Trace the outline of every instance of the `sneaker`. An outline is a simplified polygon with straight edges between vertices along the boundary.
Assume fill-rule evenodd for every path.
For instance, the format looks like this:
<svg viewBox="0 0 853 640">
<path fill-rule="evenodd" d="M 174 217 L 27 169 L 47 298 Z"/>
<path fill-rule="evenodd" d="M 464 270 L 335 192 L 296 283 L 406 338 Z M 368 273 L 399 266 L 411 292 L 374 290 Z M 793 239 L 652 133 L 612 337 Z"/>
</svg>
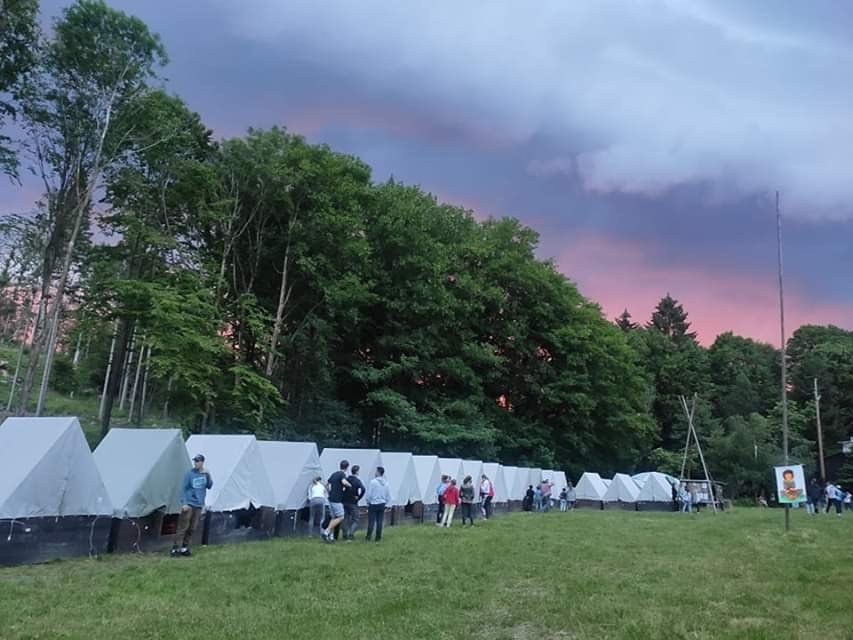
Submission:
<svg viewBox="0 0 853 640">
<path fill-rule="evenodd" d="M 179 551 L 178 547 L 172 547 L 170 551 L 171 558 L 172 557 L 178 557 L 179 555 Z"/>
<path fill-rule="evenodd" d="M 188 547 L 184 547 L 180 549 L 180 555 L 184 557 L 190 557 L 193 555 Z"/>
</svg>

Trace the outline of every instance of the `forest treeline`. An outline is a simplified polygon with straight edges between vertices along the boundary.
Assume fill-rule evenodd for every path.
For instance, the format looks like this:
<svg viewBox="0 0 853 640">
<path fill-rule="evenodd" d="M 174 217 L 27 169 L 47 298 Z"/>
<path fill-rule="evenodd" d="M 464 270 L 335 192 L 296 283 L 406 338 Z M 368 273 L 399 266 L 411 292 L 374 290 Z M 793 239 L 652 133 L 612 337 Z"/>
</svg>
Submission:
<svg viewBox="0 0 853 640">
<path fill-rule="evenodd" d="M 741 495 L 768 487 L 768 466 L 780 459 L 780 353 L 772 347 L 727 332 L 706 349 L 696 339 L 684 308 L 667 294 L 647 322 L 635 325 L 627 311 L 613 322 L 548 260 L 537 258 L 538 233 L 511 217 L 478 221 L 469 211 L 397 181 L 375 182 L 365 162 L 275 127 L 220 141 L 160 77 L 168 59 L 161 40 L 141 21 L 93 0 L 77 0 L 43 33 L 39 28 L 36 0 L 5 0 L 0 39 L 0 145 L 0 169 L 14 184 L 24 172 L 36 178 L 42 192 L 28 214 L 7 213 L 0 221 L 3 254 L 0 332 L 25 352 L 10 409 L 19 414 L 42 413 L 46 391 L 102 396 L 100 432 L 110 429 L 115 406 L 130 407 L 132 422 L 155 419 L 196 432 L 253 432 L 264 437 L 313 440 L 323 445 L 363 445 L 472 457 L 579 472 L 680 468 L 686 423 L 678 397 L 698 395 L 697 422 L 713 472 Z M 801 327 L 790 340 L 792 457 L 814 465 L 813 379 L 819 379 L 826 442 L 848 438 L 853 424 L 853 333 L 834 327 Z"/>
</svg>

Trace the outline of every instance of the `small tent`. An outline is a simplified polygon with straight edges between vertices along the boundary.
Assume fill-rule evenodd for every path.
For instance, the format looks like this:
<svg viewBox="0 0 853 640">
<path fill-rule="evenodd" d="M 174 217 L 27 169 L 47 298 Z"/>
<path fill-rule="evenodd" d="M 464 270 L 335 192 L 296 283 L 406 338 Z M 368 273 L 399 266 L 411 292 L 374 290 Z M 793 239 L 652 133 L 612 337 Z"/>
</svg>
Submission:
<svg viewBox="0 0 853 640">
<path fill-rule="evenodd" d="M 459 458 L 439 458 L 439 463 L 442 475 L 446 475 L 457 481 L 457 485 L 461 487 L 462 482 L 464 478 L 464 474 L 463 461 Z"/>
<path fill-rule="evenodd" d="M 189 455 L 201 454 L 205 456 L 204 466 L 212 474 L 213 486 L 207 493 L 203 543 L 208 544 L 227 543 L 269 538 L 273 535 L 275 526 L 275 496 L 265 464 L 254 435 L 193 435 L 185 442 Z"/>
<path fill-rule="evenodd" d="M 523 494 L 517 493 L 516 480 L 517 479 L 519 470 L 517 466 L 504 466 L 502 467 L 507 493 L 507 510 L 512 510 L 520 507 L 520 502 L 523 498 Z"/>
<path fill-rule="evenodd" d="M 179 429 L 140 429 L 112 428 L 94 452 L 94 458 L 114 508 L 109 547 L 111 551 L 156 551 L 172 544 L 181 505 L 182 484 L 185 475 L 192 465 Z M 197 532 L 201 542 L 201 526 Z"/>
<path fill-rule="evenodd" d="M 543 479 L 543 472 L 541 468 L 530 468 L 528 478 L 528 485 L 533 485 L 534 489 L 542 483 Z"/>
<path fill-rule="evenodd" d="M 414 503 L 413 517 L 419 521 L 434 519 L 438 509 L 438 505 L 436 493 L 436 488 L 440 482 L 442 473 L 438 457 L 433 455 L 413 455 L 413 461 L 418 482 L 419 500 Z"/>
<path fill-rule="evenodd" d="M 650 472 L 645 475 L 644 482 L 637 498 L 638 510 L 645 511 L 655 510 L 664 511 L 669 511 L 677 509 L 672 497 L 672 488 L 673 486 L 666 475 L 658 472 Z"/>
<path fill-rule="evenodd" d="M 575 487 L 576 495 L 576 507 L 591 507 L 601 509 L 603 497 L 607 490 L 607 486 L 597 472 L 584 472 Z"/>
<path fill-rule="evenodd" d="M 559 498 L 561 491 L 568 488 L 568 483 L 566 475 L 564 471 L 554 470 L 552 477 L 552 481 L 554 484 L 552 494 L 557 501 Z"/>
<path fill-rule="evenodd" d="M 78 420 L 73 417 L 48 418 L 7 418 L 0 427 L 0 531 L 0 565 L 7 565 L 41 562 L 57 558 L 97 554 L 107 550 L 113 507 Z"/>
<path fill-rule="evenodd" d="M 350 463 L 347 471 L 347 475 L 351 474 L 354 466 L 359 466 L 359 472 L 358 476 L 366 488 L 374 476 L 376 467 L 381 465 L 381 457 L 379 449 L 324 448 L 320 457 L 320 461 L 324 480 L 326 480 L 340 468 L 340 462 L 345 459 Z M 358 504 L 366 509 L 366 502 L 363 498 Z"/>
<path fill-rule="evenodd" d="M 630 510 L 636 510 L 637 497 L 639 493 L 639 488 L 628 474 L 618 473 L 614 475 L 610 485 L 604 495 L 602 500 L 604 503 L 605 507 L 618 507 Z"/>
<path fill-rule="evenodd" d="M 509 498 L 509 491 L 507 485 L 505 467 L 497 463 L 483 463 L 483 472 L 492 482 L 494 486 L 494 492 L 493 503 L 498 504 L 503 504 L 508 502 Z"/>
<path fill-rule="evenodd" d="M 273 494 L 273 505 L 276 511 L 275 536 L 288 536 L 308 533 L 310 529 L 308 525 L 309 517 L 307 506 L 308 490 L 314 478 L 322 475 L 318 452 L 316 444 L 309 442 L 258 441 L 257 445 L 269 478 Z"/>
<path fill-rule="evenodd" d="M 526 467 L 518 467 L 516 473 L 513 485 L 512 494 L 519 497 L 515 498 L 521 502 L 523 501 L 530 484 L 530 469 Z"/>
<path fill-rule="evenodd" d="M 388 483 L 392 501 L 389 505 L 391 512 L 390 525 L 395 525 L 414 522 L 412 515 L 414 503 L 420 499 L 419 490 L 412 453 L 390 452 L 382 451 L 381 456 L 381 465 L 385 470 L 385 477 Z"/>
<path fill-rule="evenodd" d="M 668 482 L 677 484 L 678 486 L 679 480 L 671 475 L 658 472 L 642 472 L 631 476 L 637 485 L 642 489 L 645 484 L 647 480 L 652 474 L 656 474 L 665 478 Z"/>
</svg>

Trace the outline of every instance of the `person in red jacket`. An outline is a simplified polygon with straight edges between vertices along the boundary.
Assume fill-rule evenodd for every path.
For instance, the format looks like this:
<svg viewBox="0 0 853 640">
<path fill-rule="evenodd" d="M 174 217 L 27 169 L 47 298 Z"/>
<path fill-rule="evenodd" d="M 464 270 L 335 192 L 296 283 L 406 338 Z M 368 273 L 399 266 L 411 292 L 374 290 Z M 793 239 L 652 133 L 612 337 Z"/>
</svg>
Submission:
<svg viewBox="0 0 853 640">
<path fill-rule="evenodd" d="M 454 513 L 460 501 L 460 493 L 456 479 L 452 479 L 449 486 L 444 494 L 444 501 L 445 507 L 443 519 L 441 524 L 445 527 L 451 527 Z"/>
</svg>

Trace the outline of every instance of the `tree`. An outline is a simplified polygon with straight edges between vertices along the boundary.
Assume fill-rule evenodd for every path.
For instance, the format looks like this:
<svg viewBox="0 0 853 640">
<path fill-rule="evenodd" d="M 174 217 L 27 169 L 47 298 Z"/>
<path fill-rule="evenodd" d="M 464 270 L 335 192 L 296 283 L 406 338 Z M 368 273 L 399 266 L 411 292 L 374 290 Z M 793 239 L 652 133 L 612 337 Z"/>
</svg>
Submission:
<svg viewBox="0 0 853 640">
<path fill-rule="evenodd" d="M 0 0 L 0 172 L 12 178 L 17 178 L 18 161 L 15 153 L 10 146 L 11 139 L 1 133 L 6 118 L 14 119 L 19 111 L 16 101 L 20 96 L 23 79 L 33 66 L 36 60 L 37 44 L 39 31 L 37 22 L 38 8 L 38 0 Z"/>
<path fill-rule="evenodd" d="M 626 308 L 623 312 L 615 321 L 616 325 L 625 332 L 628 332 L 638 328 L 638 325 L 632 321 L 632 317 Z"/>
<path fill-rule="evenodd" d="M 688 314 L 684 310 L 681 304 L 668 294 L 660 300 L 653 313 L 651 320 L 647 327 L 652 328 L 676 342 L 689 341 L 695 342 L 696 332 L 689 332 L 691 323 L 687 321 Z"/>
<path fill-rule="evenodd" d="M 760 343 L 726 332 L 718 336 L 708 351 L 708 364 L 713 393 L 714 415 L 723 420 L 736 415 L 747 417 L 754 413 L 765 415 L 775 406 L 779 396 L 780 364 L 781 357 L 779 351 L 769 345 Z"/>
<path fill-rule="evenodd" d="M 44 44 L 38 66 L 22 92 L 22 108 L 29 149 L 35 160 L 35 169 L 45 188 L 46 213 L 44 217 L 45 235 L 41 273 L 41 324 L 36 325 L 28 368 L 22 387 L 19 412 L 26 411 L 34 378 L 41 356 L 45 354 L 43 380 L 36 411 L 41 411 L 59 331 L 59 320 L 79 238 L 87 225 L 94 193 L 100 186 L 104 171 L 121 156 L 128 135 L 135 125 L 133 114 L 136 100 L 153 77 L 155 67 L 165 63 L 166 56 L 158 37 L 150 32 L 142 21 L 110 8 L 98 0 L 77 0 L 55 24 L 52 38 Z"/>
</svg>

